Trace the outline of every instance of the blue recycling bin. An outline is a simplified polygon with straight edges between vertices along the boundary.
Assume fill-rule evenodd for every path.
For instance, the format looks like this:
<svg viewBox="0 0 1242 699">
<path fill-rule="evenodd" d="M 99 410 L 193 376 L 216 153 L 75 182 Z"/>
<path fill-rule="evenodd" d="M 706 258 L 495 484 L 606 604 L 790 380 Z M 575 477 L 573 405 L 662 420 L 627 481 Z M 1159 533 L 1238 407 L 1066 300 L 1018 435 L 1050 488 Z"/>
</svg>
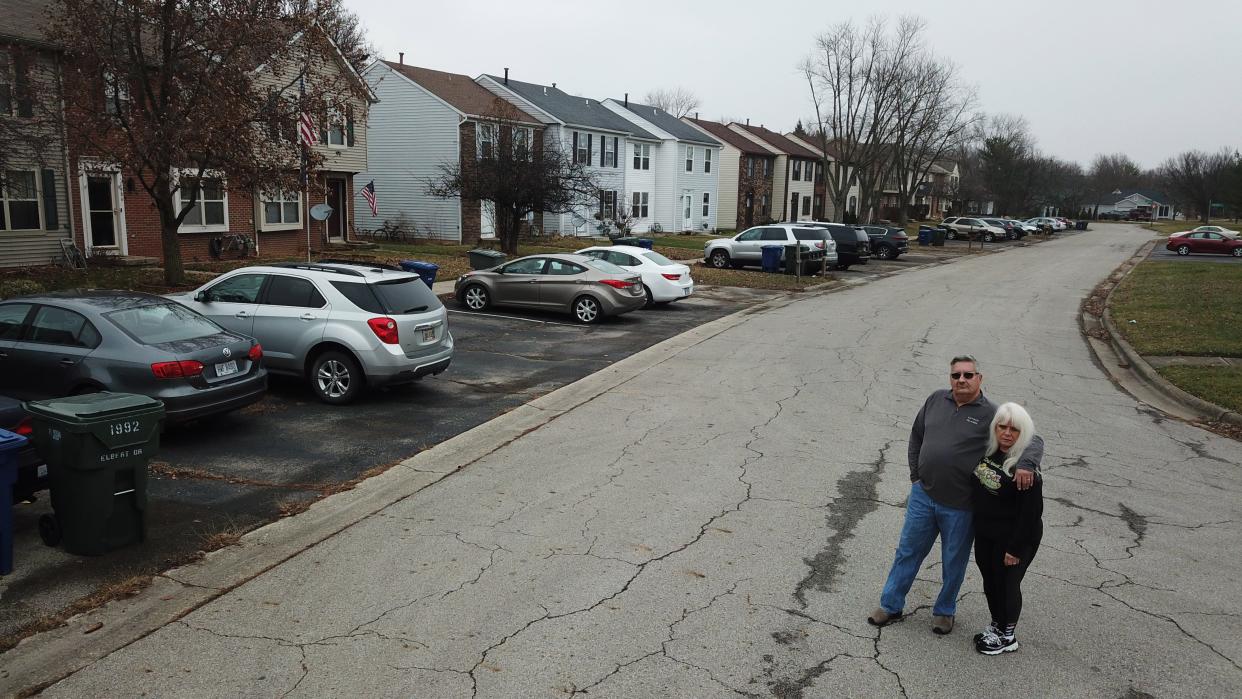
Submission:
<svg viewBox="0 0 1242 699">
<path fill-rule="evenodd" d="M 638 246 L 649 250 L 653 249 L 653 245 L 654 243 L 653 239 L 640 238 L 637 242 Z"/>
<path fill-rule="evenodd" d="M 932 241 L 933 229 L 928 226 L 920 225 L 918 232 L 918 245 L 923 246 L 930 245 Z"/>
<path fill-rule="evenodd" d="M 0 429 L 0 575 L 11 574 L 13 567 L 13 547 L 12 488 L 17 479 L 17 452 L 26 445 L 27 439 L 23 436 Z"/>
<path fill-rule="evenodd" d="M 438 270 L 438 265 L 426 262 L 411 260 L 403 260 L 398 265 L 405 271 L 417 274 L 426 283 L 429 288 L 432 288 L 436 278 Z"/>
<path fill-rule="evenodd" d="M 777 273 L 780 271 L 783 252 L 783 246 L 777 245 L 766 245 L 761 248 L 762 258 L 762 268 L 764 272 Z"/>
</svg>

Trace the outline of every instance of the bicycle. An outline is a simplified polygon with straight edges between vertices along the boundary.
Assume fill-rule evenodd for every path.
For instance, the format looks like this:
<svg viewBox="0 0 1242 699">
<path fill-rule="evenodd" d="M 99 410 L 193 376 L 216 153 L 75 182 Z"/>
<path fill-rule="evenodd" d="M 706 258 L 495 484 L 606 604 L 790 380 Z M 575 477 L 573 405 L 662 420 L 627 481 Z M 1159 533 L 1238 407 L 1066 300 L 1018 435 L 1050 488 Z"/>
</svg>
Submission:
<svg viewBox="0 0 1242 699">
<path fill-rule="evenodd" d="M 214 259 L 222 259 L 226 254 L 235 255 L 240 258 L 248 257 L 257 249 L 253 239 L 241 233 L 230 233 L 212 239 L 209 243 L 209 252 Z"/>
<path fill-rule="evenodd" d="M 68 269 L 86 269 L 87 265 L 86 260 L 81 251 L 77 248 L 75 243 L 69 239 L 61 238 L 59 241 L 61 252 L 57 262 Z"/>
</svg>

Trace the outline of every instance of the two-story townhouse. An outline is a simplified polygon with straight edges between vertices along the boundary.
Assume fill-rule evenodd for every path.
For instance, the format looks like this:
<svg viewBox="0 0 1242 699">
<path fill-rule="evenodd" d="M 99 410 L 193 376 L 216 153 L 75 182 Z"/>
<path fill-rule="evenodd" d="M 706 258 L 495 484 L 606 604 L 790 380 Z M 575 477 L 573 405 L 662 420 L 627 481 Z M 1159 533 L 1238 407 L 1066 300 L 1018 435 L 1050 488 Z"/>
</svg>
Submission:
<svg viewBox="0 0 1242 699">
<path fill-rule="evenodd" d="M 814 194 L 815 171 L 821 158 L 814 152 L 763 126 L 733 123 L 728 127 L 757 142 L 767 146 L 776 153 L 776 171 L 773 183 L 774 219 L 778 221 L 814 220 L 812 209 Z"/>
<path fill-rule="evenodd" d="M 427 193 L 426 183 L 442 175 L 442 167 L 458 168 L 474 159 L 486 157 L 504 140 L 510 143 L 524 142 L 530 148 L 543 140 L 544 125 L 540 120 L 503 100 L 468 76 L 404 64 L 403 54 L 397 62 L 377 61 L 366 67 L 363 75 L 380 101 L 370 111 L 367 171 L 358 179 L 375 183 L 376 191 L 383 194 L 383 208 L 378 217 L 365 208 L 356 210 L 355 225 L 360 230 L 374 230 L 383 220 L 394 220 L 409 226 L 407 232 L 423 237 L 470 243 L 495 235 L 495 210 L 488 201 L 436 198 Z M 543 227 L 540 215 L 531 217 L 532 225 Z"/>
<path fill-rule="evenodd" d="M 544 214 L 545 230 L 554 234 L 591 236 L 608 230 L 623 206 L 627 178 L 626 157 L 635 142 L 657 146 L 660 139 L 593 99 L 571 95 L 556 87 L 524 82 L 510 78 L 483 74 L 475 79 L 480 85 L 509 101 L 523 111 L 540 119 L 545 125 L 544 146 L 568 154 L 578 163 L 584 164 L 601 185 L 598 194 L 567 214 Z"/>
<path fill-rule="evenodd" d="M 626 199 L 635 222 L 634 232 L 648 232 L 655 223 L 663 230 L 704 231 L 717 229 L 720 206 L 719 188 L 722 143 L 657 107 L 630 102 L 628 95 L 621 100 L 607 99 L 603 104 L 626 119 L 659 138 L 654 154 L 650 154 L 648 144 L 633 140 L 628 165 Z M 648 178 L 649 154 L 656 165 L 652 175 Z"/>
<path fill-rule="evenodd" d="M 941 218 L 949 215 L 954 194 L 957 189 L 958 167 L 955 162 L 944 160 L 930 163 L 926 178 L 916 187 L 915 206 L 917 216 L 922 219 Z"/>
<path fill-rule="evenodd" d="M 299 191 L 259 190 L 233 183 L 228 172 L 207 171 L 199 181 L 188 181 L 189 168 L 172 173 L 179 183 L 173 205 L 180 208 L 194 190 L 198 200 L 178 229 L 182 260 L 189 261 L 210 260 L 212 246 L 223 234 L 240 233 L 253 238 L 260 256 L 301 256 L 310 248 L 322 250 L 348 242 L 357 194 L 355 176 L 367 168 L 367 111 L 375 99 L 364 80 L 325 33 L 312 39 L 300 32 L 288 38 L 290 42 L 306 42 L 314 50 L 291 52 L 305 59 L 257 64 L 252 73 L 256 87 L 268 87 L 273 100 L 301 75 L 308 85 L 346 82 L 356 89 L 329 113 L 313 115 L 318 141 L 313 147 L 320 165 L 308 175 L 306 186 Z M 91 152 L 78 151 L 70 144 L 70 172 L 76 176 L 81 222 L 74 236 L 88 256 L 127 256 L 163 259 L 161 219 L 153 200 L 135 185 L 136 174 Z M 287 149 L 289 161 L 296 162 L 299 146 L 295 133 L 270 133 L 276 148 Z M 310 209 L 325 203 L 332 211 L 323 221 L 311 218 Z M 103 83 L 86 86 L 98 92 L 97 104 L 106 105 Z"/>
<path fill-rule="evenodd" d="M 68 166 L 61 98 L 62 58 L 60 49 L 48 41 L 43 31 L 50 0 L 6 0 L 0 30 L 0 267 L 50 264 L 61 256 L 61 241 L 71 240 L 73 206 L 69 195 Z"/>
<path fill-rule="evenodd" d="M 717 218 L 719 227 L 723 229 L 742 230 L 771 221 L 776 153 L 771 149 L 736 132 L 723 123 L 695 118 L 685 117 L 683 121 L 721 143 L 718 183 L 719 203 Z"/>
<path fill-rule="evenodd" d="M 793 132 L 784 134 L 786 138 L 814 153 L 819 159 L 814 171 L 812 217 L 818 220 L 834 221 L 835 207 L 827 193 L 826 168 L 835 161 L 831 154 L 826 155 L 821 147 L 814 142 L 811 136 L 802 137 Z"/>
</svg>

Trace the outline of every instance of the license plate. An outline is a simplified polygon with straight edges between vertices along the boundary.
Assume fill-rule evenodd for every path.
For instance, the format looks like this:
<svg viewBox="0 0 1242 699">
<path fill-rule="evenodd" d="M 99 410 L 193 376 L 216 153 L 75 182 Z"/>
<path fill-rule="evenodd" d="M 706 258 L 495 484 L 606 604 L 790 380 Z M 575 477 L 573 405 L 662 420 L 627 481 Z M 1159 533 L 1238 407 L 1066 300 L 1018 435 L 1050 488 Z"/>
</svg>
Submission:
<svg viewBox="0 0 1242 699">
<path fill-rule="evenodd" d="M 692 289 L 693 288 L 688 287 L 683 289 L 683 297 L 691 295 Z"/>
<path fill-rule="evenodd" d="M 422 338 L 424 342 L 430 342 L 435 340 L 436 332 L 435 327 L 423 329 L 422 334 Z"/>
<path fill-rule="evenodd" d="M 48 468 L 47 464 L 39 464 L 36 470 L 37 478 L 46 478 L 48 475 Z"/>
<path fill-rule="evenodd" d="M 218 377 L 228 376 L 238 372 L 238 366 L 236 361 L 232 360 L 224 363 L 219 363 L 215 365 L 216 373 Z"/>
</svg>

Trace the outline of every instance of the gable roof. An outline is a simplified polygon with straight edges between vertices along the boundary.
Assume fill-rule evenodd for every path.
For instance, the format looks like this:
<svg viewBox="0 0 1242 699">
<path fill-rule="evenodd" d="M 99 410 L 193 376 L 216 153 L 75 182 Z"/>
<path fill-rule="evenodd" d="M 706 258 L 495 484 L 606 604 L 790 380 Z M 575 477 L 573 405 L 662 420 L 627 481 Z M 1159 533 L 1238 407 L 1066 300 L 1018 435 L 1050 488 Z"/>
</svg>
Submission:
<svg viewBox="0 0 1242 699">
<path fill-rule="evenodd" d="M 773 154 L 752 141 L 728 128 L 725 124 L 717 122 L 686 117 L 682 119 L 706 131 L 722 143 L 727 144 L 747 154 L 769 156 Z"/>
<path fill-rule="evenodd" d="M 612 102 L 667 132 L 678 140 L 713 146 L 719 146 L 720 142 L 689 125 L 680 119 L 657 107 L 618 100 L 613 97 Z"/>
<path fill-rule="evenodd" d="M 515 93 L 545 112 L 568 125 L 624 133 L 631 133 L 638 137 L 653 140 L 659 140 L 653 135 L 602 105 L 598 100 L 570 95 L 557 88 L 503 78 L 491 75 L 484 76 Z"/>
<path fill-rule="evenodd" d="M 46 23 L 52 0 L 3 0 L 3 22 L 0 22 L 0 38 L 22 43 L 27 43 L 52 48 L 53 44 L 47 40 L 45 32 Z"/>
<path fill-rule="evenodd" d="M 730 126 L 737 126 L 745 130 L 779 151 L 791 156 L 815 160 L 821 157 L 814 152 L 792 141 L 780 134 L 760 126 L 754 126 L 734 123 Z"/>
<path fill-rule="evenodd" d="M 1136 195 L 1144 197 L 1154 202 L 1161 204 L 1168 204 L 1169 200 L 1164 193 L 1152 190 L 1134 189 L 1129 190 L 1121 190 L 1120 194 L 1112 192 L 1106 192 L 1094 197 L 1096 204 L 1114 205 L 1132 197 Z"/>
<path fill-rule="evenodd" d="M 495 101 L 502 98 L 483 87 L 468 76 L 425 68 L 385 60 L 381 62 L 399 74 L 411 80 L 465 115 L 476 117 L 487 117 L 493 114 Z M 517 113 L 518 120 L 535 124 L 542 124 L 540 120 L 514 106 L 510 105 Z"/>
</svg>

